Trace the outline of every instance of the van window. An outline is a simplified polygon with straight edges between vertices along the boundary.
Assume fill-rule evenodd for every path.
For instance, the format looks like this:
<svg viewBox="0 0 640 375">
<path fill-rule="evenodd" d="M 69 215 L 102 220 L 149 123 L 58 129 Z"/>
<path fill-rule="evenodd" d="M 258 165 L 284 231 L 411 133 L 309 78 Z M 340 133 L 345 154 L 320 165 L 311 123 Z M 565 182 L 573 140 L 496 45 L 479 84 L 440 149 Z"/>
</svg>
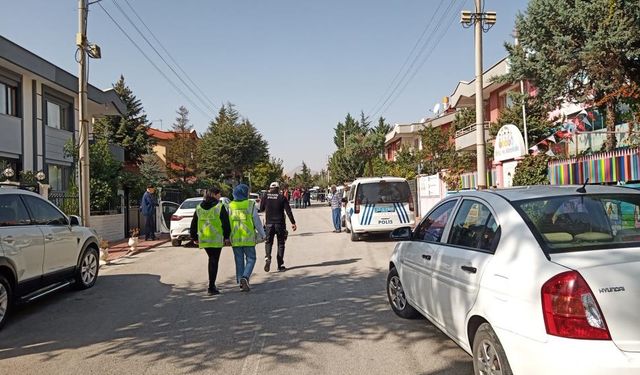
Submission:
<svg viewBox="0 0 640 375">
<path fill-rule="evenodd" d="M 381 182 L 369 183 L 363 183 L 358 186 L 357 197 L 361 204 L 378 204 L 385 203 L 408 202 L 410 199 L 410 192 L 408 183 L 405 181 L 397 182 L 393 182 L 379 181 Z"/>
</svg>

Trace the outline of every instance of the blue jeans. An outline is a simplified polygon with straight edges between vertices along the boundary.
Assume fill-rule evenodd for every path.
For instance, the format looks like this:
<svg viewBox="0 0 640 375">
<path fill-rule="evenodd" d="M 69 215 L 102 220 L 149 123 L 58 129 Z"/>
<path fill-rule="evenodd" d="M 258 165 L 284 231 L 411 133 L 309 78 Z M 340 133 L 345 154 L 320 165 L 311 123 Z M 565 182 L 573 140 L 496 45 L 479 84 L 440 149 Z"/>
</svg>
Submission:
<svg viewBox="0 0 640 375">
<path fill-rule="evenodd" d="M 249 280 L 256 262 L 256 253 L 255 246 L 244 246 L 240 247 L 233 247 L 233 251 L 235 260 L 236 270 L 236 280 L 239 284 L 241 278 L 245 278 Z M 244 262 L 246 257 L 246 263 Z"/>
<path fill-rule="evenodd" d="M 334 227 L 336 231 L 339 230 L 341 230 L 341 208 L 332 208 L 332 215 Z"/>
</svg>

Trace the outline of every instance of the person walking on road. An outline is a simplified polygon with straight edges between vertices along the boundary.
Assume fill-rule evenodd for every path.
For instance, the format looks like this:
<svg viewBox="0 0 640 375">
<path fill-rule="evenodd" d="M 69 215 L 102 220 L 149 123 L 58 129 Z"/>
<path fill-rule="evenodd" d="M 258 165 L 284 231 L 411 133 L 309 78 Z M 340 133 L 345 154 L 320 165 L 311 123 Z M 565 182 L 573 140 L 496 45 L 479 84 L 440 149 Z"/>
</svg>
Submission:
<svg viewBox="0 0 640 375">
<path fill-rule="evenodd" d="M 334 227 L 334 232 L 339 233 L 342 231 L 341 226 L 341 215 L 342 199 L 342 195 L 338 193 L 336 185 L 332 185 L 331 190 L 332 196 L 330 201 L 332 212 L 332 219 Z"/>
<path fill-rule="evenodd" d="M 140 210 L 145 219 L 145 226 L 144 228 L 145 240 L 156 240 L 155 233 L 155 209 L 158 205 L 155 198 L 154 199 L 155 187 L 151 184 L 147 186 L 147 189 L 143 196 L 141 201 Z"/>
<path fill-rule="evenodd" d="M 301 207 L 301 193 L 299 188 L 296 188 L 293 193 L 293 197 L 295 208 L 297 209 Z"/>
<path fill-rule="evenodd" d="M 231 226 L 230 242 L 233 249 L 236 268 L 236 279 L 242 291 L 249 292 L 250 288 L 249 280 L 256 262 L 256 255 L 255 246 L 257 242 L 261 242 L 265 237 L 263 225 L 258 214 L 258 210 L 254 201 L 248 199 L 249 189 L 247 185 L 243 184 L 238 184 L 233 191 L 233 196 L 234 200 L 229 204 L 229 218 Z"/>
<path fill-rule="evenodd" d="M 191 224 L 190 231 L 191 239 L 198 244 L 198 247 L 206 251 L 208 258 L 208 295 L 218 295 L 220 292 L 216 285 L 219 261 L 222 249 L 225 244 L 229 244 L 229 240 L 231 231 L 228 212 L 225 206 L 221 200 L 221 191 L 217 188 L 205 190 L 203 202 L 197 206 Z"/>
<path fill-rule="evenodd" d="M 272 248 L 275 236 L 277 236 L 278 245 L 277 258 L 278 271 L 282 272 L 286 270 L 284 263 L 285 244 L 288 233 L 286 227 L 285 212 L 292 224 L 293 231 L 297 231 L 297 227 L 289 202 L 285 196 L 279 192 L 279 184 L 276 182 L 271 182 L 269 191 L 261 202 L 260 208 L 260 212 L 265 212 L 266 233 L 265 252 L 265 264 L 264 268 L 265 272 L 269 272 L 272 258 Z"/>
</svg>

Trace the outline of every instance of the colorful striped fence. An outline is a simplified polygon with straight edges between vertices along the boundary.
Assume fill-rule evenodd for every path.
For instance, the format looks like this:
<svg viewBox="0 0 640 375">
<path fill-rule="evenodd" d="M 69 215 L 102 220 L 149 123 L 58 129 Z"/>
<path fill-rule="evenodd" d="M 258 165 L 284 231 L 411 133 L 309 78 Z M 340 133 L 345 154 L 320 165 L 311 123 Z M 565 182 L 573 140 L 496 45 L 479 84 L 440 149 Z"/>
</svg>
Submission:
<svg viewBox="0 0 640 375">
<path fill-rule="evenodd" d="M 588 156 L 561 160 L 556 160 L 549 162 L 548 168 L 548 172 L 550 183 L 555 185 L 574 184 L 583 184 L 588 177 L 590 183 L 615 183 L 621 181 L 628 182 L 640 180 L 640 149 L 625 149 L 599 153 Z"/>
<path fill-rule="evenodd" d="M 470 173 L 465 173 L 460 176 L 461 180 L 461 189 L 473 189 L 477 188 L 477 172 L 468 172 Z M 494 185 L 497 180 L 497 169 L 487 170 L 487 184 L 490 186 Z"/>
</svg>

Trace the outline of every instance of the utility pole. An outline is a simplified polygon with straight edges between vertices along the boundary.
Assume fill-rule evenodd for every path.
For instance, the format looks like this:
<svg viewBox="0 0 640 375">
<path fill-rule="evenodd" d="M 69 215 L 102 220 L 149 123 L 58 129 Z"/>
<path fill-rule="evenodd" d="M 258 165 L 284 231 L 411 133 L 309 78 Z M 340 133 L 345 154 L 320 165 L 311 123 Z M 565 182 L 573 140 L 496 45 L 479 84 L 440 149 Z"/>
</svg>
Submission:
<svg viewBox="0 0 640 375">
<path fill-rule="evenodd" d="M 78 0 L 78 25 L 79 29 L 76 37 L 78 69 L 78 105 L 79 127 L 79 151 L 80 173 L 80 192 L 81 214 L 84 226 L 90 226 L 90 212 L 89 155 L 88 132 L 88 122 L 86 118 L 87 89 L 86 78 L 87 47 L 86 26 L 88 13 L 87 4 L 87 0 Z"/>
<path fill-rule="evenodd" d="M 527 128 L 526 109 L 526 99 L 528 95 L 529 94 L 525 95 L 524 85 L 524 81 L 520 79 L 520 87 L 521 95 L 523 96 L 522 111 L 523 124 L 524 136 L 525 149 L 526 149 L 528 154 L 529 147 L 528 146 L 528 132 Z M 517 29 L 516 31 L 516 36 L 514 44 L 518 47 L 519 43 L 517 35 Z"/>
<path fill-rule="evenodd" d="M 476 108 L 476 136 L 477 158 L 477 187 L 479 190 L 487 188 L 486 170 L 486 148 L 484 128 L 484 109 L 483 86 L 483 64 L 482 37 L 483 33 L 489 30 L 496 22 L 496 12 L 483 12 L 482 0 L 475 0 L 475 12 L 466 11 L 462 11 L 461 23 L 466 27 L 474 26 L 475 32 L 475 82 Z"/>
</svg>

